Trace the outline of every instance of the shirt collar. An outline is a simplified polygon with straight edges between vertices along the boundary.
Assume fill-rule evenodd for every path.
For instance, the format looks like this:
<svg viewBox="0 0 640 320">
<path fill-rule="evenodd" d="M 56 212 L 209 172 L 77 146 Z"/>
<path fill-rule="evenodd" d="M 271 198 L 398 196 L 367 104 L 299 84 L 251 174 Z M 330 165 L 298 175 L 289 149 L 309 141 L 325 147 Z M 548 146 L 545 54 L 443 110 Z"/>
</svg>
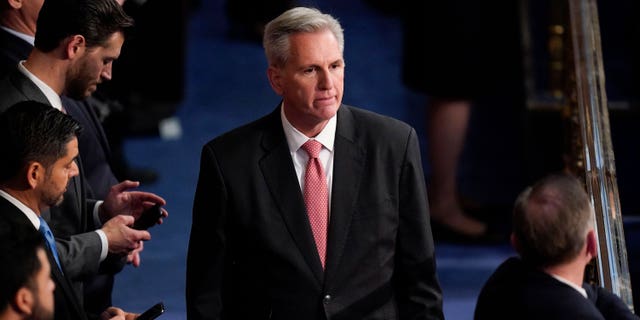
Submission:
<svg viewBox="0 0 640 320">
<path fill-rule="evenodd" d="M 0 26 L 0 28 L 13 35 L 23 40 L 33 46 L 34 46 L 35 40 L 34 36 L 29 35 L 6 27 L 4 26 Z"/>
<path fill-rule="evenodd" d="M 310 138 L 305 135 L 298 130 L 289 122 L 284 113 L 284 101 L 281 105 L 281 118 L 287 142 L 291 151 L 297 151 L 304 143 L 310 139 Z M 327 124 L 317 136 L 313 138 L 322 144 L 324 148 L 328 149 L 331 152 L 333 152 L 337 120 L 337 114 L 330 118 Z"/>
<path fill-rule="evenodd" d="M 579 286 L 560 276 L 554 274 L 550 274 L 552 277 L 561 282 L 573 288 L 579 292 L 580 294 L 586 298 L 588 298 L 587 294 L 585 289 Z"/>
<path fill-rule="evenodd" d="M 24 59 L 18 63 L 18 69 L 28 78 L 40 89 L 47 99 L 51 105 L 53 107 L 61 111 L 62 109 L 62 104 L 60 96 L 49 86 L 29 71 L 24 65 Z"/>
</svg>

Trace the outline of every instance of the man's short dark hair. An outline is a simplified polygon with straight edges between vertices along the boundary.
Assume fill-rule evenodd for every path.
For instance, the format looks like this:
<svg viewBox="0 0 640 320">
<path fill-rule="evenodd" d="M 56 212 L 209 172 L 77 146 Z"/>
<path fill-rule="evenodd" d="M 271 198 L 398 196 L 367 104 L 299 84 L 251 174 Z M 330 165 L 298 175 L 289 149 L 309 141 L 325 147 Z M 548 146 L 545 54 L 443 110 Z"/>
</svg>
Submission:
<svg viewBox="0 0 640 320">
<path fill-rule="evenodd" d="M 81 127 L 79 123 L 71 117 L 48 105 L 33 101 L 23 101 L 7 109 L 4 113 L 0 114 L 0 149 L 4 153 L 0 157 L 0 182 L 6 181 L 14 177 L 21 172 L 29 162 L 36 161 L 47 167 L 65 155 L 67 143 L 80 134 Z"/>
<path fill-rule="evenodd" d="M 34 275 L 43 267 L 39 260 L 37 254 L 39 248 L 44 249 L 44 244 L 42 236 L 32 227 L 26 226 L 23 227 L 11 226 L 5 223 L 0 223 L 0 312 L 6 308 L 12 300 L 19 289 L 24 286 L 31 288 L 37 284 L 33 280 Z"/>
<path fill-rule="evenodd" d="M 85 38 L 87 47 L 91 47 L 103 45 L 108 40 L 110 36 L 117 32 L 124 32 L 133 25 L 133 20 L 125 13 L 120 5 L 114 0 L 45 0 L 38 16 L 35 38 L 35 47 L 44 52 L 49 52 L 56 48 L 64 38 L 75 35 L 81 35 Z"/>
</svg>

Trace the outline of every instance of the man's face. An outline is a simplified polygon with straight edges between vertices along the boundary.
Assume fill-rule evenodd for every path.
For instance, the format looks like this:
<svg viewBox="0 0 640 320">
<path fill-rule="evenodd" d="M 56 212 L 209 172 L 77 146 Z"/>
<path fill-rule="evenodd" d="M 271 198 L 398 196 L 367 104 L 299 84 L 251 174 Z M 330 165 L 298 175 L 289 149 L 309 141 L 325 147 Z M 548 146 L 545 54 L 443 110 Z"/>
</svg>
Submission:
<svg viewBox="0 0 640 320">
<path fill-rule="evenodd" d="M 33 308 L 32 319 L 39 320 L 52 320 L 54 317 L 54 293 L 55 285 L 51 277 L 50 265 L 46 256 L 44 249 L 40 248 L 37 253 L 41 266 L 40 270 L 35 274 L 34 278 L 35 288 L 31 289 L 35 298 Z"/>
<path fill-rule="evenodd" d="M 285 66 L 280 68 L 270 67 L 268 74 L 274 91 L 283 97 L 285 115 L 291 124 L 307 136 L 315 136 L 323 129 L 329 119 L 335 115 L 341 104 L 344 81 L 344 60 L 337 41 L 331 32 L 327 30 L 319 32 L 294 34 L 290 38 L 290 56 Z"/>
<path fill-rule="evenodd" d="M 116 32 L 109 37 L 104 46 L 98 46 L 87 48 L 71 68 L 67 77 L 66 86 L 64 92 L 69 96 L 75 99 L 83 99 L 89 96 L 97 89 L 97 85 L 103 81 L 111 80 L 112 64 L 119 56 L 124 40 L 124 35 L 120 32 Z"/>
<path fill-rule="evenodd" d="M 69 181 L 71 178 L 79 174 L 79 170 L 75 160 L 78 155 L 78 141 L 76 137 L 66 144 L 66 154 L 47 169 L 46 170 L 43 186 L 41 189 L 41 200 L 46 206 L 51 207 L 58 205 L 63 201 L 65 192 Z"/>
</svg>

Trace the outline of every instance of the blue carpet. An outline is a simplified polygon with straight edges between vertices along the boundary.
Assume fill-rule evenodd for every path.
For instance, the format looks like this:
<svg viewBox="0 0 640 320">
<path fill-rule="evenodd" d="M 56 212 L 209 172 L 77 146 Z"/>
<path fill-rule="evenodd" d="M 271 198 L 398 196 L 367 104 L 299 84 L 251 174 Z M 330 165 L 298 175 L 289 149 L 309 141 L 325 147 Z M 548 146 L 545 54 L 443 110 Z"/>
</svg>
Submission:
<svg viewBox="0 0 640 320">
<path fill-rule="evenodd" d="M 182 125 L 182 136 L 175 140 L 164 140 L 158 137 L 128 139 L 124 148 L 130 163 L 135 166 L 149 167 L 161 173 L 157 183 L 140 188 L 166 197 L 169 215 L 164 224 L 150 229 L 152 240 L 145 243 L 141 267 L 128 266 L 117 276 L 114 291 L 114 305 L 133 312 L 141 312 L 159 301 L 165 302 L 167 311 L 161 319 L 186 319 L 184 294 L 185 284 L 186 254 L 191 223 L 191 210 L 199 166 L 200 148 L 210 139 L 230 129 L 270 112 L 280 100 L 269 87 L 266 76 L 266 63 L 261 46 L 255 43 L 233 40 L 227 37 L 227 23 L 223 7 L 223 0 L 203 0 L 200 8 L 192 13 L 188 23 L 186 97 L 175 115 Z M 399 21 L 373 10 L 360 1 L 319 0 L 305 2 L 337 16 L 345 28 L 346 44 L 345 53 L 346 69 L 344 102 L 398 118 L 412 124 L 420 134 L 424 134 L 422 102 L 424 98 L 408 92 L 400 81 L 401 31 Z M 477 295 L 483 283 L 499 263 L 513 252 L 505 243 L 493 246 L 470 246 L 437 244 L 436 251 L 439 277 L 443 287 L 446 319 L 471 319 Z M 503 160 L 493 159 L 496 169 L 470 175 L 476 181 L 491 181 L 490 186 L 481 186 L 486 200 L 512 199 L 513 185 L 500 183 L 501 172 L 515 161 L 502 156 Z M 465 167 L 467 174 L 472 169 Z"/>
</svg>

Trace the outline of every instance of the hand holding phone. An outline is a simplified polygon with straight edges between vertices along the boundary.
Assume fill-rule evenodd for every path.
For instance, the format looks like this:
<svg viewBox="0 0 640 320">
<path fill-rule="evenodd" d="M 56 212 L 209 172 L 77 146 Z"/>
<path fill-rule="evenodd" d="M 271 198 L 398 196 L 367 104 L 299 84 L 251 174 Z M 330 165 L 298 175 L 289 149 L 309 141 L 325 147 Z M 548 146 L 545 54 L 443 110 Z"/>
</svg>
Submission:
<svg viewBox="0 0 640 320">
<path fill-rule="evenodd" d="M 163 216 L 161 207 L 159 204 L 155 204 L 154 206 L 144 211 L 138 219 L 136 219 L 133 225 L 133 228 L 139 230 L 145 230 L 157 224 L 158 220 Z"/>
<path fill-rule="evenodd" d="M 135 319 L 138 320 L 152 320 L 156 318 L 162 314 L 165 310 L 164 304 L 161 302 L 159 302 L 147 310 Z"/>
</svg>

